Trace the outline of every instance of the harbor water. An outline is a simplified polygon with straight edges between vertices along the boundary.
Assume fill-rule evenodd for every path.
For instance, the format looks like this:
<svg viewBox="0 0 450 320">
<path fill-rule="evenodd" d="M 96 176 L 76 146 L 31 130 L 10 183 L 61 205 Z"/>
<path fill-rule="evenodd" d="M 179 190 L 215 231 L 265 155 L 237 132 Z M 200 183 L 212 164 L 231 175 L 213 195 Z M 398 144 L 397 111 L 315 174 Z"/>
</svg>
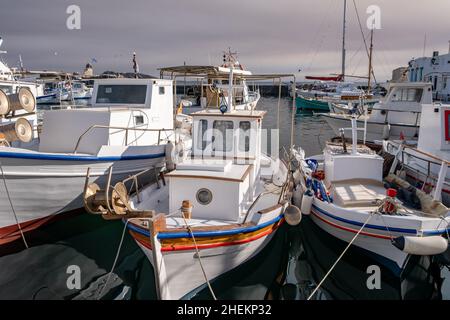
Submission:
<svg viewBox="0 0 450 320">
<path fill-rule="evenodd" d="M 105 221 L 100 217 L 87 214 L 80 210 L 63 216 L 26 236 L 30 248 L 26 250 L 20 240 L 2 247 L 0 254 L 0 299 L 156 299 L 152 266 L 124 228 L 122 221 Z M 317 227 L 308 217 L 304 217 L 299 227 L 291 227 L 285 224 L 280 228 L 269 245 L 253 259 L 212 282 L 213 289 L 218 299 L 306 299 L 311 293 L 347 245 L 335 239 Z M 414 257 L 400 278 L 352 247 L 345 255 L 312 299 L 450 299 L 450 284 L 448 280 L 448 269 L 437 260 L 426 257 Z M 311 114 L 295 114 L 294 143 L 305 149 L 308 156 L 321 153 L 326 141 L 334 136 L 327 124 L 318 117 Z M 279 107 L 280 150 L 290 147 L 290 127 L 292 116 L 292 99 L 283 98 Z M 263 124 L 266 129 L 276 128 L 278 119 L 277 98 L 262 97 L 258 105 L 258 109 L 267 111 Z M 212 299 L 209 290 L 204 287 L 192 299 Z M 372 272 L 374 268 L 380 273 L 380 283 L 373 282 Z M 80 272 L 80 283 L 75 283 L 71 277 L 74 272 Z M 120 245 L 120 250 L 113 270 L 113 265 Z"/>
</svg>

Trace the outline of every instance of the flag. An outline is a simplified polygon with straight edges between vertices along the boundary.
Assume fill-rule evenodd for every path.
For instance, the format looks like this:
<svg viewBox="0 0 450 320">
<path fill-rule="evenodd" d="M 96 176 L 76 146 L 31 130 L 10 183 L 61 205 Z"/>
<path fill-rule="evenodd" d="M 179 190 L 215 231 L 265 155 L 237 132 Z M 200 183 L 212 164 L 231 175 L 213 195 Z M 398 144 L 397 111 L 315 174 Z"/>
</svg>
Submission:
<svg viewBox="0 0 450 320">
<path fill-rule="evenodd" d="M 91 58 L 91 62 L 93 63 L 97 63 L 97 59 L 95 58 Z"/>
</svg>

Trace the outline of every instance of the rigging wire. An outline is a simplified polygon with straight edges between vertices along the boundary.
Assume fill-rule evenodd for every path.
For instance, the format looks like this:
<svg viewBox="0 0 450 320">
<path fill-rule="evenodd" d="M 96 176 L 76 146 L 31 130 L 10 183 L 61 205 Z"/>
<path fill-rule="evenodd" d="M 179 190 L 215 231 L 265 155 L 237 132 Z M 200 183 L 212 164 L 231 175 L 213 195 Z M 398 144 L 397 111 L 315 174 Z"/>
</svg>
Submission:
<svg viewBox="0 0 450 320">
<path fill-rule="evenodd" d="M 354 0 L 353 1 L 353 3 L 357 18 L 358 23 L 364 43 L 366 51 L 367 57 L 370 59 L 369 49 L 367 43 L 366 38 L 365 38 L 361 22 L 358 10 L 356 5 L 356 1 Z M 374 72 L 372 67 L 371 73 L 376 84 L 377 82 Z"/>
</svg>

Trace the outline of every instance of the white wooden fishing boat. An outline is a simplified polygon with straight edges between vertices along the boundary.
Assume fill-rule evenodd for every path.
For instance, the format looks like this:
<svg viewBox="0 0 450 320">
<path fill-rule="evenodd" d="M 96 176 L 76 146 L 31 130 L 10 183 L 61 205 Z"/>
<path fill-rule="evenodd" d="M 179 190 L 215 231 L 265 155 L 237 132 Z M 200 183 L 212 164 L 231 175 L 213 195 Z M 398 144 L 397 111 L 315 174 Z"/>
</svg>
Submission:
<svg viewBox="0 0 450 320">
<path fill-rule="evenodd" d="M 137 191 L 130 199 L 123 184 L 101 188 L 96 184 L 85 183 L 85 204 L 88 212 L 104 214 L 105 218 L 123 217 L 127 227 L 135 240 L 153 265 L 157 293 L 160 299 L 175 299 L 188 298 L 207 285 L 214 297 L 214 279 L 251 259 L 267 245 L 280 225 L 286 220 L 291 224 L 299 223 L 301 218 L 299 208 L 289 205 L 293 185 L 288 165 L 276 156 L 265 155 L 262 151 L 262 121 L 266 112 L 257 110 L 236 110 L 233 106 L 226 110 L 205 110 L 193 113 L 193 148 L 176 162 L 175 169 L 164 174 L 166 184 L 159 181 Z M 229 90 L 229 101 L 234 101 Z"/>
<path fill-rule="evenodd" d="M 418 187 L 425 192 L 434 195 L 437 187 L 438 178 L 442 173 L 445 177 L 441 190 L 441 194 L 436 194 L 435 196 L 447 206 L 450 206 L 450 172 L 441 172 L 441 170 L 446 170 L 450 160 L 450 145 L 449 147 L 450 135 L 449 131 L 450 125 L 450 105 L 444 105 L 436 104 L 432 105 L 423 105 L 422 112 L 419 135 L 417 146 L 407 145 L 406 141 L 383 141 L 383 150 L 396 156 L 398 163 L 399 175 L 403 176 L 407 181 Z"/>
<path fill-rule="evenodd" d="M 430 255 L 441 253 L 447 249 L 448 240 L 441 236 L 446 236 L 450 219 L 447 208 L 438 200 L 415 188 L 399 177 L 393 174 L 393 170 L 383 180 L 383 159 L 365 145 L 356 145 L 356 120 L 354 117 L 352 136 L 353 142 L 350 151 L 345 144 L 327 143 L 322 159 L 306 158 L 301 150 L 295 153 L 299 164 L 298 172 L 293 175 L 298 177 L 294 199 L 302 204 L 302 214 L 310 214 L 312 219 L 319 227 L 339 239 L 353 244 L 374 256 L 397 274 L 403 270 L 411 254 Z"/>
<path fill-rule="evenodd" d="M 399 139 L 401 136 L 408 140 L 417 140 L 419 133 L 420 115 L 423 104 L 432 104 L 431 84 L 418 82 L 400 82 L 391 84 L 386 98 L 369 109 L 369 113 L 365 112 L 362 104 L 359 109 L 352 109 L 351 112 L 344 112 L 348 109 L 345 105 L 340 107 L 332 104 L 330 108 L 332 112 L 317 114 L 326 121 L 336 134 L 340 136 L 340 128 L 349 127 L 352 119 L 352 113 L 358 114 L 357 122 L 359 127 L 367 125 L 366 134 L 366 140 L 372 142 L 377 140 L 390 139 Z M 358 137 L 363 140 L 362 136 Z"/>
<path fill-rule="evenodd" d="M 115 168 L 111 180 L 115 182 L 145 169 L 154 168 L 154 172 L 147 177 L 152 180 L 164 163 L 167 139 L 173 139 L 172 82 L 168 80 L 150 79 L 107 79 L 96 81 L 92 108 L 44 111 L 42 127 L 36 128 L 37 122 L 36 113 L 27 113 L 22 117 L 23 110 L 11 117 L 9 112 L 6 118 L 12 124 L 0 127 L 3 137 L 4 146 L 0 146 L 0 162 L 2 170 L 0 185 L 0 244 L 20 238 L 19 223 L 22 231 L 32 230 L 57 214 L 82 207 L 82 191 L 87 168 L 91 168 L 91 177 L 97 180 L 104 181 L 111 166 Z M 28 97 L 29 103 L 35 105 L 35 100 Z"/>
</svg>

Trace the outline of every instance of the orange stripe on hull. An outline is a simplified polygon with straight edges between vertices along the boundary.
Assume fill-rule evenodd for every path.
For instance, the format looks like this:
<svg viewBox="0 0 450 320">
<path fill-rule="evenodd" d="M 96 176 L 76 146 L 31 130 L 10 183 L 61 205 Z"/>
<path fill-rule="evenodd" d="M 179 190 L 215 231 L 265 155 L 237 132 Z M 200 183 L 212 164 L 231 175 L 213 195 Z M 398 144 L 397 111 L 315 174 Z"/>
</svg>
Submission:
<svg viewBox="0 0 450 320">
<path fill-rule="evenodd" d="M 204 239 L 200 238 L 196 238 L 197 247 L 200 249 L 206 249 L 225 246 L 238 245 L 254 241 L 273 232 L 284 222 L 284 218 L 277 223 L 252 233 L 242 234 L 230 237 L 212 238 L 208 238 Z M 194 250 L 195 246 L 191 238 L 185 238 L 185 240 L 176 239 L 174 242 L 172 239 L 170 245 L 164 242 L 168 240 L 163 240 L 161 252 L 188 250 Z M 134 239 L 147 248 L 151 250 L 151 245 L 149 239 L 135 232 L 131 231 L 130 232 Z"/>
</svg>

